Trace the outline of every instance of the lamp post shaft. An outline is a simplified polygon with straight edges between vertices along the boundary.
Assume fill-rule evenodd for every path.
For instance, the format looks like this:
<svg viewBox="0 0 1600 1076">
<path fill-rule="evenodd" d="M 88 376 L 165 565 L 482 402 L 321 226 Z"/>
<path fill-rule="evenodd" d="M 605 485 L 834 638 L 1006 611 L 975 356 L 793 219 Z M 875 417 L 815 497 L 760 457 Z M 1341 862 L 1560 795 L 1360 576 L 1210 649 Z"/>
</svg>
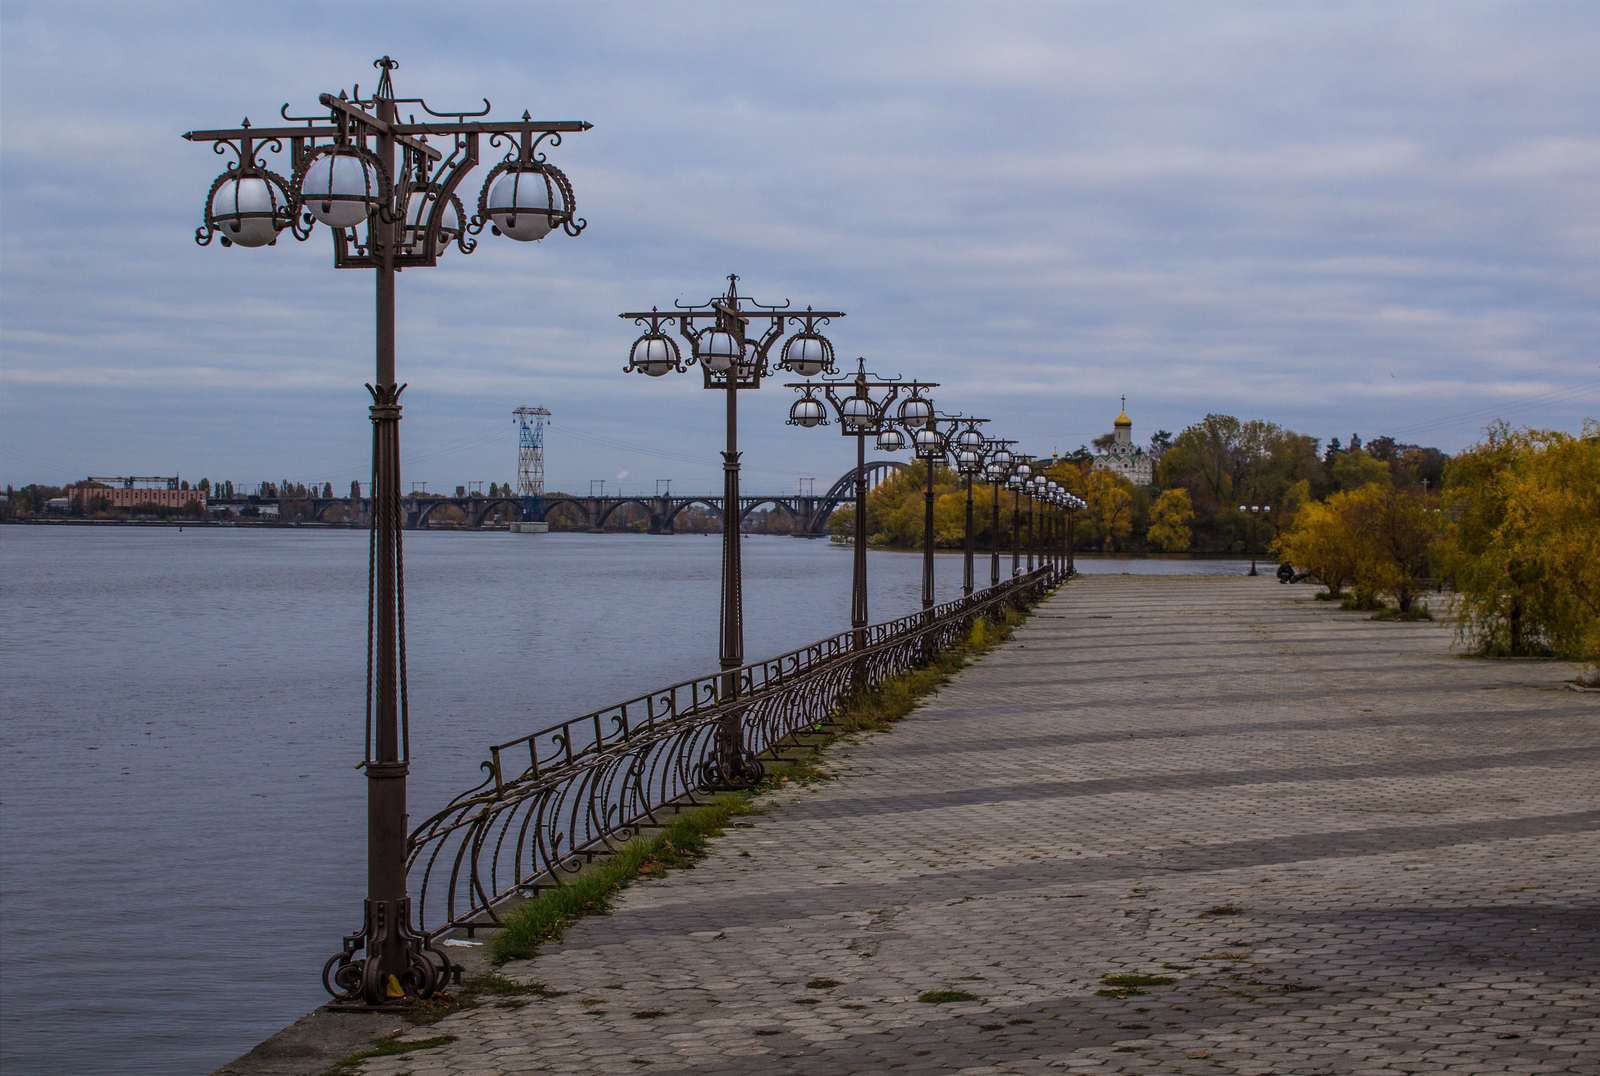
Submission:
<svg viewBox="0 0 1600 1076">
<path fill-rule="evenodd" d="M 922 607 L 925 613 L 931 610 L 934 604 L 934 473 L 935 463 L 931 454 L 927 459 L 925 498 L 923 563 L 922 582 Z"/>
<path fill-rule="evenodd" d="M 1076 512 L 1069 512 L 1067 519 L 1066 547 L 1067 551 L 1067 571 L 1069 575 L 1075 574 L 1075 538 L 1074 533 Z"/>
<path fill-rule="evenodd" d="M 739 453 L 737 443 L 737 389 L 735 369 L 730 368 L 726 391 L 726 448 L 723 454 L 724 465 L 722 589 L 720 664 L 722 671 L 722 698 L 733 701 L 739 694 L 739 670 L 743 663 L 742 590 L 740 531 Z M 730 785 L 742 785 L 747 765 L 743 745 L 742 718 L 737 708 L 729 708 L 719 723 L 717 750 L 722 778 Z"/>
<path fill-rule="evenodd" d="M 866 645 L 865 630 L 869 622 L 867 583 L 867 508 L 868 484 L 865 466 L 865 435 L 857 435 L 857 464 L 854 482 L 855 492 L 853 550 L 852 602 L 851 621 L 853 635 L 852 646 L 858 652 L 864 650 Z"/>
<path fill-rule="evenodd" d="M 1026 548 L 1026 570 L 1030 574 L 1035 570 L 1035 547 L 1036 541 L 1034 521 L 1034 507 L 1032 497 L 1029 493 L 1025 518 L 1025 526 L 1027 531 Z"/>
<path fill-rule="evenodd" d="M 737 441 L 737 388 L 731 372 L 726 390 L 726 447 L 724 454 L 723 572 L 720 665 L 725 672 L 740 668 L 743 663 L 742 597 L 741 591 L 739 477 L 740 457 Z"/>
<path fill-rule="evenodd" d="M 1020 559 L 1020 491 L 1013 489 L 1012 523 L 1011 530 L 1012 548 L 1011 563 L 1011 573 L 1013 577 L 1019 575 Z"/>
<path fill-rule="evenodd" d="M 401 417 L 395 355 L 395 224 L 375 213 L 371 225 L 382 253 L 375 271 L 375 381 L 370 416 L 374 426 L 373 460 L 375 552 L 376 575 L 370 600 L 375 606 L 375 678 L 368 757 L 365 761 L 368 798 L 368 890 L 366 911 L 366 965 L 363 970 L 362 994 L 368 1003 L 383 1002 L 391 975 L 403 979 L 411 959 L 401 928 L 410 918 L 406 891 L 407 781 L 409 767 L 402 724 L 403 673 L 400 662 L 402 572 L 399 422 Z M 394 141 L 391 133 L 379 135 L 378 152 L 386 167 L 393 167 Z M 378 118 L 391 124 L 396 116 L 392 100 L 377 99 Z"/>
<path fill-rule="evenodd" d="M 969 473 L 965 480 L 965 522 L 963 592 L 964 596 L 970 596 L 974 590 L 974 557 L 975 545 L 974 520 L 973 478 Z"/>
<path fill-rule="evenodd" d="M 991 504 L 991 564 L 990 583 L 991 587 L 999 586 L 1000 576 L 1000 548 L 999 543 L 1000 507 L 1001 485 L 997 483 L 991 483 L 993 496 Z"/>
</svg>

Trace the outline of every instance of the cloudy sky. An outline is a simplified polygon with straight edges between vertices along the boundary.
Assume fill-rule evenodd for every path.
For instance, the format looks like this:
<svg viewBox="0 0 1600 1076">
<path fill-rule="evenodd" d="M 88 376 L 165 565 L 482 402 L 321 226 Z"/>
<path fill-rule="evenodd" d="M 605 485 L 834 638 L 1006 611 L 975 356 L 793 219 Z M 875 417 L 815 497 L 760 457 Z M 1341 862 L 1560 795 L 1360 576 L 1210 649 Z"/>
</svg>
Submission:
<svg viewBox="0 0 1600 1076">
<path fill-rule="evenodd" d="M 326 234 L 257 251 L 194 245 L 204 193 L 222 161 L 178 133 L 308 107 L 317 93 L 373 81 L 372 58 L 396 55 L 398 92 L 456 108 L 490 97 L 498 114 L 590 119 L 596 128 L 557 149 L 590 229 L 528 246 L 486 236 L 478 253 L 400 278 L 400 365 L 407 398 L 406 477 L 440 487 L 515 477 L 514 406 L 541 403 L 556 412 L 547 452 L 552 486 L 714 487 L 722 408 L 694 374 L 650 380 L 620 372 L 632 334 L 618 310 L 710 297 L 734 271 L 757 298 L 847 309 L 833 336 L 840 355 L 943 384 L 940 405 L 982 415 L 1035 451 L 1072 448 L 1106 430 L 1124 392 L 1140 438 L 1217 411 L 1271 419 L 1318 437 L 1387 434 L 1455 450 L 1492 418 L 1573 429 L 1600 410 L 1600 288 L 1600 8 L 1591 1 L 1453 2 L 764 3 L 182 4 L 5 0 L 0 22 L 0 482 L 61 481 L 97 472 L 334 482 L 366 474 L 372 335 L 371 274 L 332 269 Z M 770 385 L 741 403 L 749 489 L 790 490 L 802 474 L 829 482 L 851 459 L 843 437 L 783 426 L 789 393 Z"/>
</svg>

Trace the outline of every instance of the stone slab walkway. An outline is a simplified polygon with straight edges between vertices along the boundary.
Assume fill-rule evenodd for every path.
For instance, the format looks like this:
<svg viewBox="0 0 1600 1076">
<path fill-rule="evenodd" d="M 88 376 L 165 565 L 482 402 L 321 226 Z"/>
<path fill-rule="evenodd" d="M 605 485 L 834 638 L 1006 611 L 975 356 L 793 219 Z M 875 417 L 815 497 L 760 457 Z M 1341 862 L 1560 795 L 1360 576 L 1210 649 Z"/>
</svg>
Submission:
<svg viewBox="0 0 1600 1076">
<path fill-rule="evenodd" d="M 563 942 L 506 971 L 564 995 L 461 1014 L 410 1036 L 457 1035 L 447 1047 L 367 1063 L 365 1073 L 1028 1073 L 1600 1073 L 1600 697 L 1564 688 L 1573 666 L 1460 659 L 1444 625 L 1379 623 L 1311 601 L 1312 589 L 1264 579 L 1081 577 L 1040 608 L 1024 629 L 893 729 L 833 755 L 837 780 L 772 796 L 768 812 L 724 836 L 700 867 L 628 889 L 614 914 L 578 923 Z M 1116 975 L 1158 976 L 1172 983 L 1119 988 Z M 919 1001 L 932 990 L 972 1000 Z"/>
</svg>

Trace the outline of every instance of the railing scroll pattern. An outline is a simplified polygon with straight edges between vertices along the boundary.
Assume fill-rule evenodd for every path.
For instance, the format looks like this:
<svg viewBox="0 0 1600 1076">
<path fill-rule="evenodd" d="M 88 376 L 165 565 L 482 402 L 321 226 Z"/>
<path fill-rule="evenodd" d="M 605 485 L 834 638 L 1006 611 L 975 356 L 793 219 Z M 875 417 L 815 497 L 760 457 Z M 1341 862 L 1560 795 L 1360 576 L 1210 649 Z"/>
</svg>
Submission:
<svg viewBox="0 0 1600 1076">
<path fill-rule="evenodd" d="M 417 826 L 410 836 L 409 866 L 417 931 L 432 939 L 457 928 L 496 927 L 500 905 L 579 870 L 595 856 L 612 851 L 673 805 L 693 804 L 716 784 L 713 761 L 717 725 L 730 708 L 738 708 L 746 751 L 759 758 L 793 734 L 824 722 L 858 686 L 869 689 L 922 664 L 965 639 L 975 620 L 1028 604 L 1061 577 L 1042 569 L 923 612 L 868 627 L 864 649 L 855 651 L 848 631 L 740 669 L 736 698 L 725 698 L 721 673 L 682 682 L 490 747 L 483 780 Z"/>
</svg>

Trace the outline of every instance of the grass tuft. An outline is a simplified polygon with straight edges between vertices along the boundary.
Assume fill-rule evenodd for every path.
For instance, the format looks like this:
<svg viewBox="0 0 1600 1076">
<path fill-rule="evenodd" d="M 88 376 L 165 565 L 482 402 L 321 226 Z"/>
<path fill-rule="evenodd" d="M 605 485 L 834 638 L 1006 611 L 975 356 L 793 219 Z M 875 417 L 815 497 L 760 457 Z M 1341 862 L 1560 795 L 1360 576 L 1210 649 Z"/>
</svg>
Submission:
<svg viewBox="0 0 1600 1076">
<path fill-rule="evenodd" d="M 1143 987 L 1172 985 L 1178 980 L 1169 976 L 1130 973 L 1107 975 L 1102 977 L 1103 988 L 1095 992 L 1099 996 L 1118 999 L 1147 995 L 1148 991 Z"/>
<path fill-rule="evenodd" d="M 367 1060 L 377 1058 L 400 1055 L 440 1047 L 457 1040 L 454 1035 L 439 1035 L 420 1040 L 405 1041 L 392 1036 L 376 1040 L 371 1046 L 351 1054 L 340 1060 L 329 1070 L 333 1073 L 348 1072 Z"/>
<path fill-rule="evenodd" d="M 815 989 L 822 990 L 831 989 L 836 987 L 842 985 L 840 981 L 829 978 L 821 977 L 809 980 L 805 985 L 807 989 Z"/>
<path fill-rule="evenodd" d="M 930 990 L 919 994 L 916 999 L 918 1002 L 932 1004 L 943 1004 L 973 1001 L 980 1000 L 977 996 L 967 992 L 958 990 Z"/>
<path fill-rule="evenodd" d="M 722 832 L 733 818 L 750 812 L 752 806 L 747 795 L 723 794 L 679 815 L 661 831 L 627 842 L 619 851 L 562 885 L 551 887 L 505 916 L 505 928 L 495 935 L 490 951 L 495 963 L 528 958 L 541 943 L 559 939 L 568 925 L 579 917 L 606 912 L 617 894 L 632 878 L 658 876 L 670 868 L 689 865 L 704 855 L 709 839 Z"/>
</svg>

